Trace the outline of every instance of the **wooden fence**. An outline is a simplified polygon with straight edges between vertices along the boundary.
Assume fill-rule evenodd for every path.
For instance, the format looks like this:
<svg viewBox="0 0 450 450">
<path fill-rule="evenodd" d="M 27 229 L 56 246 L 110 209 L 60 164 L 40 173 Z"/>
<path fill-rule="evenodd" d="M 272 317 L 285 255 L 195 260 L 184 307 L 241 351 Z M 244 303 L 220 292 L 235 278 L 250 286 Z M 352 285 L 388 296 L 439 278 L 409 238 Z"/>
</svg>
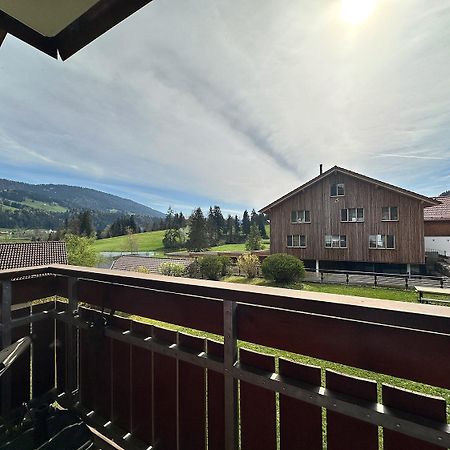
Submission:
<svg viewBox="0 0 450 450">
<path fill-rule="evenodd" d="M 450 390 L 450 310 L 444 307 L 296 292 L 282 289 L 232 285 L 224 283 L 58 266 L 0 272 L 3 346 L 30 333 L 34 336 L 32 351 L 1 382 L 2 414 L 30 399 L 30 386 L 33 397 L 57 391 L 61 402 L 75 404 L 88 422 L 126 449 L 153 448 L 170 450 L 231 449 L 322 449 L 326 442 L 327 449 L 436 449 L 450 447 L 450 435 L 445 400 L 330 371 L 238 347 L 238 340 L 313 357 Z M 222 336 L 223 342 L 176 332 L 136 320 L 135 315 Z M 68 303 L 51 301 L 30 307 L 22 302 L 50 296 L 68 297 Z M 51 275 L 30 278 L 21 277 L 47 273 Z"/>
</svg>

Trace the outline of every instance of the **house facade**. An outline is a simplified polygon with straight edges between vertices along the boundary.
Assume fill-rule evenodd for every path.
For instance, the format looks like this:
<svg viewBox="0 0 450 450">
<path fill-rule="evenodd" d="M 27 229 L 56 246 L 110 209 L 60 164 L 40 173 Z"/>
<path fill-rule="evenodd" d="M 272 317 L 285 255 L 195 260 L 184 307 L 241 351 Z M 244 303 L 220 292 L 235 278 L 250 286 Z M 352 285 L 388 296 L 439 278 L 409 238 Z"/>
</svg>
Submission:
<svg viewBox="0 0 450 450">
<path fill-rule="evenodd" d="M 450 256 L 450 196 L 444 196 L 436 198 L 439 203 L 438 205 L 425 209 L 424 215 L 425 247 L 426 251 L 434 251 L 445 256 Z"/>
<path fill-rule="evenodd" d="M 336 166 L 261 209 L 270 216 L 271 253 L 286 253 L 291 254 L 305 261 L 305 265 L 333 269 L 380 271 L 420 271 L 425 261 L 424 230 L 424 208 L 438 204 L 435 200 Z"/>
</svg>

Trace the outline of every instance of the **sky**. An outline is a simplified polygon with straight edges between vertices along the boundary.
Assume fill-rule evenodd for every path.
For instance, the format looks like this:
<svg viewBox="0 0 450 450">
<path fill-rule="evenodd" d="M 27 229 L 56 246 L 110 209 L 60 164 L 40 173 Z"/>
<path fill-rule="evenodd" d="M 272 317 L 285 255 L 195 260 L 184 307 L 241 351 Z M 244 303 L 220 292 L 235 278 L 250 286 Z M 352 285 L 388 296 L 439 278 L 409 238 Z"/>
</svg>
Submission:
<svg viewBox="0 0 450 450">
<path fill-rule="evenodd" d="M 321 162 L 326 170 L 335 164 L 425 195 L 436 196 L 450 187 L 450 2 L 423 0 L 359 0 L 367 3 L 366 20 L 358 20 L 350 0 L 240 0 L 155 0 L 64 62 L 57 61 L 9 35 L 0 48 L 0 177 L 34 183 L 58 183 L 89 187 L 129 198 L 165 212 L 169 205 L 188 214 L 197 206 L 221 205 L 223 212 L 238 213 L 247 208 L 259 209 L 318 174 Z"/>
</svg>

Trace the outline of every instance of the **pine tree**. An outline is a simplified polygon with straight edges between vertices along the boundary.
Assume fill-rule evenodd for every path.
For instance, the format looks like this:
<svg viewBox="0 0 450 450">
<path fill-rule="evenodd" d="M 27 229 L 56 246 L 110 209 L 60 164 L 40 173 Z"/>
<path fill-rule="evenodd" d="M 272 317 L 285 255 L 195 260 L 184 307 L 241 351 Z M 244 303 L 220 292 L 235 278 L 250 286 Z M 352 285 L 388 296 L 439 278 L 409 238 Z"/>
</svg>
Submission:
<svg viewBox="0 0 450 450">
<path fill-rule="evenodd" d="M 256 223 L 252 223 L 250 228 L 250 232 L 248 238 L 246 242 L 246 250 L 250 251 L 259 250 L 262 248 L 261 237 L 259 231 L 259 229 Z"/>
<path fill-rule="evenodd" d="M 239 239 L 240 231 L 241 227 L 239 219 L 237 215 L 235 215 L 234 221 L 234 225 L 236 238 L 237 242 Z"/>
<path fill-rule="evenodd" d="M 247 210 L 245 210 L 243 214 L 242 225 L 242 231 L 244 235 L 244 236 L 248 236 L 248 235 L 250 232 L 250 220 L 249 215 Z"/>
<path fill-rule="evenodd" d="M 231 215 L 228 215 L 228 217 L 226 221 L 227 239 L 227 243 L 234 243 L 234 232 L 233 234 L 234 229 L 233 224 L 234 226 L 234 221 Z"/>
<path fill-rule="evenodd" d="M 206 227 L 206 220 L 201 209 L 202 208 L 197 208 L 191 215 L 189 219 L 189 223 L 190 227 L 188 238 L 186 245 L 189 250 L 197 251 L 201 251 L 208 248 L 208 239 Z"/>
<path fill-rule="evenodd" d="M 260 233 L 260 234 L 263 239 L 267 239 L 268 237 L 265 226 L 266 224 L 266 218 L 264 214 L 262 213 L 258 215 L 258 226 Z"/>
</svg>

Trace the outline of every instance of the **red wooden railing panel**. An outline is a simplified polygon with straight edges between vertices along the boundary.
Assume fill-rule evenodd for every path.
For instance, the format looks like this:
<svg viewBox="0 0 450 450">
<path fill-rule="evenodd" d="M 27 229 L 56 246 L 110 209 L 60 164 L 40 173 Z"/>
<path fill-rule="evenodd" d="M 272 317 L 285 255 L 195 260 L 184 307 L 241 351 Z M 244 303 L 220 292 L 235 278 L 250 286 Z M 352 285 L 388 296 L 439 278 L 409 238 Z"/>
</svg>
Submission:
<svg viewBox="0 0 450 450">
<path fill-rule="evenodd" d="M 205 369 L 185 362 L 179 361 L 179 448 L 185 450 L 200 450 L 206 448 L 206 374 Z M 205 351 L 205 340 L 200 338 L 183 334 L 178 334 L 178 341 L 179 345 L 190 350 L 194 350 L 198 353 Z"/>
<path fill-rule="evenodd" d="M 111 382 L 112 392 L 112 422 L 127 432 L 131 431 L 131 345 L 117 340 L 112 339 L 111 344 L 112 378 Z M 124 331 L 130 330 L 131 325 L 129 320 L 118 317 L 109 318 L 109 324 L 114 327 Z"/>
<path fill-rule="evenodd" d="M 42 276 L 18 280 L 14 280 L 12 283 L 12 304 L 28 302 L 53 296 L 56 292 L 56 288 L 55 277 L 51 275 L 47 276 Z M 2 293 L 0 289 L 0 302 Z"/>
<path fill-rule="evenodd" d="M 131 433 L 147 444 L 153 443 L 153 410 L 152 406 L 153 396 L 152 382 L 153 378 L 152 368 L 153 354 L 149 351 L 132 345 L 131 350 Z M 136 322 L 132 322 L 131 326 L 133 332 L 138 333 L 144 338 L 152 336 L 153 333 L 152 326 Z"/>
<path fill-rule="evenodd" d="M 446 403 L 444 399 L 423 395 L 386 385 L 383 385 L 382 389 L 383 403 L 386 407 L 390 407 L 405 412 L 410 413 L 445 424 L 447 423 L 446 410 Z M 384 438 L 384 450 L 437 450 L 442 449 L 442 447 L 390 430 L 384 428 L 383 432 Z"/>
<path fill-rule="evenodd" d="M 241 444 L 243 449 L 248 450 L 259 450 L 263 447 L 266 450 L 276 450 L 277 446 L 276 425 L 276 398 L 275 393 L 245 382 L 240 382 L 240 402 Z M 247 365 L 271 372 L 275 372 L 275 361 L 274 357 L 253 352 L 245 349 L 240 349 L 240 362 Z"/>
<path fill-rule="evenodd" d="M 322 450 L 322 412 L 321 408 L 292 398 L 280 393 L 280 446 L 281 450 Z M 294 380 L 320 387 L 321 382 L 321 372 L 320 368 L 296 363 L 279 358 L 279 374 Z"/>
<path fill-rule="evenodd" d="M 242 340 L 352 366 L 450 389 L 450 359 L 447 352 L 450 347 L 450 334 L 441 334 L 343 319 L 289 311 L 272 308 L 263 308 L 239 303 L 237 316 L 238 338 Z M 318 330 L 327 330 L 319 333 Z"/>
<path fill-rule="evenodd" d="M 327 413 L 327 450 L 341 450 L 345 448 L 347 450 L 378 450 L 378 427 L 362 421 L 328 410 Z M 372 381 L 355 378 L 330 371 L 326 371 L 326 387 L 330 390 L 375 403 L 377 402 L 377 387 L 376 383 Z"/>
<path fill-rule="evenodd" d="M 94 411 L 106 420 L 111 420 L 111 390 L 112 386 L 111 371 L 111 339 L 105 337 L 102 328 L 94 328 L 87 330 L 80 330 L 80 396 L 82 405 Z M 89 311 L 89 317 L 100 316 L 100 313 Z M 83 311 L 82 317 L 86 317 L 86 312 Z"/>
<path fill-rule="evenodd" d="M 225 434 L 225 430 L 224 426 L 225 422 L 224 411 L 225 406 L 224 393 L 224 375 L 209 369 L 207 375 L 208 379 L 208 383 L 207 387 L 208 391 L 208 397 L 207 401 L 208 405 L 208 450 L 224 450 Z M 208 355 L 214 355 L 223 361 L 224 353 L 224 349 L 223 344 L 208 340 L 207 345 L 207 349 Z"/>
<path fill-rule="evenodd" d="M 170 357 L 155 353 L 154 358 L 154 418 L 155 444 L 165 450 L 177 450 L 177 434 L 178 430 L 177 419 L 177 361 Z M 153 329 L 153 337 L 157 339 L 171 344 L 176 343 L 177 336 L 175 332 L 155 327 Z"/>
<path fill-rule="evenodd" d="M 47 319 L 39 321 L 32 324 L 33 347 L 32 352 L 32 365 L 33 369 L 32 376 L 32 392 L 34 398 L 39 396 L 53 389 L 55 384 L 55 349 L 54 345 L 55 333 L 55 320 L 50 317 Z M 32 307 L 32 313 L 35 314 L 45 311 L 53 310 L 55 307 L 55 301 L 36 305 Z"/>
</svg>

